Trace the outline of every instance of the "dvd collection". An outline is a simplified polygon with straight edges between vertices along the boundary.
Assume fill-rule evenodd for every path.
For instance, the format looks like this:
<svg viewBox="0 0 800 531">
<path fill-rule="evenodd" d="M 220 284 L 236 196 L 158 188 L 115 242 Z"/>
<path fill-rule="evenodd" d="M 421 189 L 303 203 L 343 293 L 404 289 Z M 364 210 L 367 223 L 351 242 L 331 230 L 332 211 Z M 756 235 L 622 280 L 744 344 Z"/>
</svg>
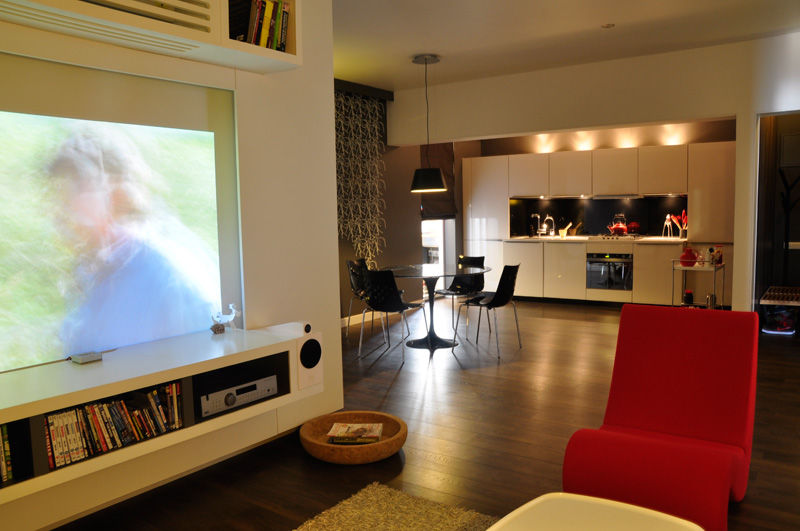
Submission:
<svg viewBox="0 0 800 531">
<path fill-rule="evenodd" d="M 44 415 L 44 434 L 49 466 L 51 470 L 148 439 L 182 427 L 182 402 L 180 382 L 172 382 L 144 391 L 135 391 L 114 398 L 70 408 Z"/>
</svg>

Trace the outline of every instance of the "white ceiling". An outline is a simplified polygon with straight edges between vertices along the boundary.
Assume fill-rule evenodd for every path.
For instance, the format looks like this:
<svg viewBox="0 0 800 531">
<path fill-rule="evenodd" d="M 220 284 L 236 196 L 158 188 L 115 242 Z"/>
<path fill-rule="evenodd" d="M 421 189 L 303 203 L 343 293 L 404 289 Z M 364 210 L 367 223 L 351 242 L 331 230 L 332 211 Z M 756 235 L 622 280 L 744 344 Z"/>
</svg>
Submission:
<svg viewBox="0 0 800 531">
<path fill-rule="evenodd" d="M 428 67 L 428 80 L 431 85 L 574 64 L 678 50 L 757 38 L 800 30 L 800 0 L 333 0 L 334 30 L 334 73 L 336 78 L 387 90 L 397 90 L 424 86 L 424 67 L 410 63 L 413 55 L 434 52 L 442 56 L 441 62 Z M 616 24 L 613 29 L 601 29 L 607 23 Z"/>
</svg>

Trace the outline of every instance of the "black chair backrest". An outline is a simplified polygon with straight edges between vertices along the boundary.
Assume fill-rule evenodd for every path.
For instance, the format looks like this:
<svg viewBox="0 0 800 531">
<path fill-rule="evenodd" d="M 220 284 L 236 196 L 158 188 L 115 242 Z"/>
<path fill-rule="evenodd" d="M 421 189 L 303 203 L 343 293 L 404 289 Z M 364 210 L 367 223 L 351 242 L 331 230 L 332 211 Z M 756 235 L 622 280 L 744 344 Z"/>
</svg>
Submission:
<svg viewBox="0 0 800 531">
<path fill-rule="evenodd" d="M 363 296 L 365 288 L 364 283 L 364 272 L 367 268 L 365 259 L 360 258 L 355 261 L 347 260 L 346 262 L 348 269 L 351 288 L 354 294 L 360 297 Z"/>
<path fill-rule="evenodd" d="M 389 312 L 399 312 L 405 310 L 408 306 L 403 301 L 397 287 L 393 272 L 390 270 L 365 270 L 365 301 L 370 307 L 376 311 Z"/>
<path fill-rule="evenodd" d="M 492 308 L 500 307 L 509 303 L 513 297 L 517 275 L 519 268 L 519 264 L 515 265 L 505 265 L 494 296 L 485 307 Z"/>
<path fill-rule="evenodd" d="M 472 293 L 482 291 L 484 287 L 484 277 L 482 273 L 478 275 L 458 275 L 454 277 L 449 288 L 451 291 L 463 293 Z M 457 264 L 466 267 L 484 267 L 484 256 L 468 256 L 458 255 Z"/>
</svg>

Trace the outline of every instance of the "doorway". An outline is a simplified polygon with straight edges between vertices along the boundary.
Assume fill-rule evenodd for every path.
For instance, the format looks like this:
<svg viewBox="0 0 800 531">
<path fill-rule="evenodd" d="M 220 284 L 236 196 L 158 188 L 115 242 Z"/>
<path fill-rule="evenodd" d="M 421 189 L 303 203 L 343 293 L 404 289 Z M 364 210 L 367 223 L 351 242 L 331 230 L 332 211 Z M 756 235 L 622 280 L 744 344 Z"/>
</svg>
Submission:
<svg viewBox="0 0 800 531">
<path fill-rule="evenodd" d="M 760 118 L 759 137 L 758 204 L 756 234 L 755 300 L 764 333 L 795 336 L 800 304 L 800 112 L 776 115 L 765 115 Z"/>
</svg>

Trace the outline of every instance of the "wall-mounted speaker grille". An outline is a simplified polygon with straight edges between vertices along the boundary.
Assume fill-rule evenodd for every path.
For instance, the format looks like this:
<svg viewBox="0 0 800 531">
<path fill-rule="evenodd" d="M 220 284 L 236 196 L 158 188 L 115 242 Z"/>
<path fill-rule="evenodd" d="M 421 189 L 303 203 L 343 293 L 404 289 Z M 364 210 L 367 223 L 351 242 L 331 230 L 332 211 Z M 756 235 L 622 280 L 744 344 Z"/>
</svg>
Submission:
<svg viewBox="0 0 800 531">
<path fill-rule="evenodd" d="M 80 1 L 139 16 L 195 30 L 202 31 L 207 33 L 211 31 L 211 12 L 209 2 L 201 0 L 166 0 L 162 1 L 152 0 L 80 0 Z"/>
<path fill-rule="evenodd" d="M 180 54 L 194 50 L 199 47 L 190 43 L 136 30 L 135 28 L 121 29 L 114 26 L 96 21 L 73 17 L 60 12 L 51 12 L 45 9 L 22 4 L 17 4 L 7 0 L 0 0 L 0 18 L 11 22 L 84 37 L 136 48 L 144 48 L 171 54 Z"/>
</svg>

